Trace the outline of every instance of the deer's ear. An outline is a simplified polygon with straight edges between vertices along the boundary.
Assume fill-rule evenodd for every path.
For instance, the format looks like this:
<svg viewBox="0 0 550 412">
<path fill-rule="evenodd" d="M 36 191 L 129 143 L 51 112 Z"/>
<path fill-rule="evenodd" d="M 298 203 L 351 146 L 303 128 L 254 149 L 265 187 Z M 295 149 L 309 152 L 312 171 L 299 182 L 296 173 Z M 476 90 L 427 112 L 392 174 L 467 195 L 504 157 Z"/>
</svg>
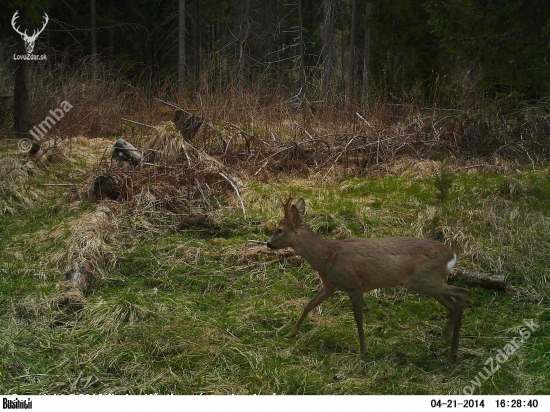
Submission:
<svg viewBox="0 0 550 412">
<path fill-rule="evenodd" d="M 299 211 L 295 204 L 290 208 L 289 213 L 291 222 L 294 228 L 297 228 L 300 224 L 301 220 L 301 216 Z"/>
<path fill-rule="evenodd" d="M 300 218 L 304 216 L 305 210 L 305 202 L 303 198 L 300 198 L 298 202 L 297 202 L 295 206 L 299 212 Z"/>
</svg>

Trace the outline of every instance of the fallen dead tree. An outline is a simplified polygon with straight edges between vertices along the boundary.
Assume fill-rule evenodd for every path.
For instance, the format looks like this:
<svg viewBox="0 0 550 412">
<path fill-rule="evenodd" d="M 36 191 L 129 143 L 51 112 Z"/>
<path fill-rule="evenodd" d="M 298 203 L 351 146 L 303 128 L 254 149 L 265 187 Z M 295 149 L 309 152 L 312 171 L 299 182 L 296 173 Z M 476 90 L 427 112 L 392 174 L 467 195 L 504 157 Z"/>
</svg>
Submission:
<svg viewBox="0 0 550 412">
<path fill-rule="evenodd" d="M 203 123 L 202 117 L 191 114 L 186 117 L 184 115 L 184 110 L 177 110 L 175 113 L 173 122 L 176 126 L 186 141 L 191 142 L 194 136 Z"/>
<path fill-rule="evenodd" d="M 112 270 L 116 257 L 111 247 L 116 226 L 111 218 L 111 210 L 104 205 L 98 205 L 93 212 L 86 213 L 72 220 L 64 222 L 47 234 L 47 241 L 54 243 L 60 242 L 63 246 L 59 251 L 51 255 L 48 263 L 65 275 L 59 282 L 59 292 L 53 297 L 42 303 L 56 312 L 51 322 L 52 326 L 59 326 L 63 327 L 73 323 L 75 319 L 70 315 L 83 309 L 86 304 L 86 294 L 98 288 L 103 272 Z"/>
<path fill-rule="evenodd" d="M 68 284 L 66 290 L 71 290 L 70 286 L 73 285 L 77 288 L 76 289 L 83 293 L 87 291 L 89 283 L 94 272 L 93 266 L 91 262 L 87 260 L 82 260 L 74 262 L 74 267 L 65 274 L 65 280 Z"/>
<path fill-rule="evenodd" d="M 502 290 L 506 290 L 507 284 L 507 277 L 504 275 L 495 274 L 472 271 L 460 270 L 456 270 L 451 273 L 450 279 L 452 280 L 456 279 L 472 285 L 479 286 L 486 288 Z"/>
<path fill-rule="evenodd" d="M 427 109 L 423 109 L 413 104 L 381 105 L 371 112 L 351 114 L 337 122 L 312 123 L 310 118 L 301 118 L 290 113 L 279 123 L 267 123 L 260 128 L 261 121 L 243 122 L 207 118 L 204 106 L 201 116 L 195 114 L 195 109 L 184 110 L 171 103 L 155 99 L 175 110 L 172 123 L 177 134 L 172 136 L 172 145 L 179 144 L 178 140 L 193 144 L 195 148 L 215 158 L 229 168 L 261 180 L 268 180 L 278 175 L 315 176 L 323 180 L 329 178 L 386 174 L 392 171 L 394 165 L 407 159 L 435 162 L 442 157 L 456 158 L 456 168 L 481 167 L 477 164 L 465 162 L 460 153 L 469 153 L 470 149 L 481 141 L 481 133 L 466 112 Z M 504 159 L 508 155 L 517 159 L 519 154 L 531 163 L 536 163 L 537 132 L 530 143 L 512 141 L 499 149 L 499 153 Z M 144 163 L 159 163 L 155 147 L 144 150 Z M 157 127 L 130 120 L 123 120 L 152 129 Z M 495 165 L 482 161 L 485 170 L 494 170 Z M 548 117 L 544 117 L 541 125 L 548 125 Z"/>
<path fill-rule="evenodd" d="M 66 290 L 75 287 L 83 294 L 97 283 L 97 274 L 105 269 L 109 269 L 115 260 L 115 256 L 109 245 L 116 230 L 112 228 L 111 210 L 106 205 L 98 205 L 94 211 L 83 215 L 61 226 L 50 234 L 51 240 L 63 239 L 64 248 L 50 257 L 50 263 L 65 274 Z M 69 236 L 65 235 L 69 231 Z"/>
</svg>

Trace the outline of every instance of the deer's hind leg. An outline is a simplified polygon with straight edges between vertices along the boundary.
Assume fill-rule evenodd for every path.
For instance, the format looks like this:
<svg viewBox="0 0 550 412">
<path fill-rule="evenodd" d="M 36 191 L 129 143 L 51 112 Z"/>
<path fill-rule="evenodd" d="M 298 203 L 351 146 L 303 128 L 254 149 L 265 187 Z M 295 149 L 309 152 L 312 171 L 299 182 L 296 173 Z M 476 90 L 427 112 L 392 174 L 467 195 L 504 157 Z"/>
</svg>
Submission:
<svg viewBox="0 0 550 412">
<path fill-rule="evenodd" d="M 428 285 L 422 284 L 424 285 L 414 285 L 410 288 L 418 293 L 430 296 L 434 298 L 449 311 L 449 319 L 447 323 L 444 328 L 444 337 L 446 341 L 451 342 L 452 334 L 452 327 L 454 323 L 454 317 L 456 302 L 451 298 L 446 295 L 448 284 L 438 285 L 434 285 L 432 284 Z"/>
<path fill-rule="evenodd" d="M 441 295 L 431 295 L 449 311 L 449 317 L 447 322 L 443 330 L 443 334 L 444 338 L 447 343 L 451 343 L 454 321 L 456 303 L 451 299 Z"/>
<path fill-rule="evenodd" d="M 451 314 L 448 323 L 445 328 L 445 332 L 450 335 L 451 326 L 452 328 L 451 353 L 449 359 L 454 362 L 458 354 L 458 347 L 460 330 L 462 323 L 463 311 L 468 306 L 469 302 L 468 298 L 469 292 L 467 289 L 449 285 L 447 285 L 448 289 L 448 293 L 445 294 L 445 298 L 450 301 L 454 298 L 455 300 L 454 310 Z"/>
<path fill-rule="evenodd" d="M 444 328 L 444 337 L 447 342 L 451 343 L 451 351 L 450 360 L 455 361 L 458 353 L 458 346 L 460 329 L 462 324 L 463 311 L 468 305 L 468 299 L 469 291 L 466 289 L 450 285 L 443 283 L 444 284 L 430 285 L 425 284 L 412 288 L 419 293 L 434 297 L 440 303 L 449 311 L 449 319 Z"/>
</svg>

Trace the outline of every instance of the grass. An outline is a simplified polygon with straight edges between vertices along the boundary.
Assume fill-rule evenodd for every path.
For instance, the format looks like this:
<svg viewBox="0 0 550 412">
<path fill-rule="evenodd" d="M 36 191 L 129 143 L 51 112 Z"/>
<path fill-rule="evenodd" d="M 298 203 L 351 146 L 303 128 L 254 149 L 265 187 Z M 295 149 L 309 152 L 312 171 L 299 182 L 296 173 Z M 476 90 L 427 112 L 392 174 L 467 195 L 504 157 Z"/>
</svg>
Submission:
<svg viewBox="0 0 550 412">
<path fill-rule="evenodd" d="M 247 219 L 229 209 L 221 211 L 224 230 L 208 231 L 190 229 L 176 233 L 161 225 L 148 213 L 122 213 L 123 206 L 107 203 L 114 215 L 109 235 L 101 238 L 112 252 L 84 303 L 63 306 L 58 299 L 62 287 L 59 257 L 71 249 L 75 234 L 97 207 L 87 202 L 68 203 L 62 188 L 41 189 L 41 202 L 31 202 L 0 217 L 0 392 L 8 394 L 62 393 L 295 394 L 458 394 L 486 367 L 486 362 L 516 336 L 525 319 L 535 319 L 541 326 L 491 378 L 481 383 L 475 394 L 547 394 L 550 383 L 549 275 L 550 257 L 550 169 L 539 168 L 502 174 L 465 171 L 454 173 L 442 207 L 434 176 L 422 177 L 407 174 L 319 183 L 313 180 L 289 179 L 275 183 L 249 182 L 243 198 L 247 206 Z M 365 293 L 367 354 L 361 357 L 349 298 L 339 293 L 309 315 L 297 337 L 289 340 L 284 337 L 320 283 L 309 265 L 288 252 L 272 253 L 248 240 L 265 241 L 264 223 L 282 218 L 278 199 L 292 193 L 307 200 L 306 220 L 316 231 L 328 238 L 398 236 L 429 236 L 447 242 L 459 253 L 459 267 L 507 274 L 510 287 L 506 293 L 471 286 L 471 306 L 466 310 L 458 364 L 445 361 L 449 348 L 441 337 L 446 314 L 435 300 L 404 292 L 399 287 Z M 50 180 L 80 181 L 66 164 L 55 164 L 26 184 L 33 190 Z"/>
</svg>

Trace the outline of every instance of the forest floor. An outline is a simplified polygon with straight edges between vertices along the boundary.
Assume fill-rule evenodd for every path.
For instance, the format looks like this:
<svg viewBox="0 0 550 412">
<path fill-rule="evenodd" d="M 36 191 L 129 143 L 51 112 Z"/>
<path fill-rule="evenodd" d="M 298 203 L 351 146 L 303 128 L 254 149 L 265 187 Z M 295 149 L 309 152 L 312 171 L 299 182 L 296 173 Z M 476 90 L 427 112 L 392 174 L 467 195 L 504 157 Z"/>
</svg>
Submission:
<svg viewBox="0 0 550 412">
<path fill-rule="evenodd" d="M 71 195 L 71 187 L 50 184 L 82 184 L 98 158 L 115 140 L 77 139 L 64 154 L 44 167 L 29 164 L 11 184 L 15 185 L 0 202 L 0 393 L 9 394 L 111 393 L 116 394 L 458 394 L 548 394 L 550 379 L 550 167 L 519 166 L 478 168 L 474 167 L 450 169 L 446 189 L 438 189 L 438 167 L 434 162 L 410 160 L 376 177 L 327 179 L 290 177 L 269 181 L 247 179 L 241 192 L 247 215 L 242 214 L 237 198 L 229 190 L 200 226 L 176 229 L 182 217 L 109 200 L 97 203 Z M 309 315 L 297 337 L 288 340 L 285 336 L 321 282 L 308 264 L 289 250 L 273 252 L 263 245 L 273 224 L 283 216 L 279 200 L 290 194 L 307 202 L 306 222 L 323 237 L 337 239 L 353 237 L 424 236 L 439 239 L 450 245 L 459 255 L 458 268 L 507 275 L 509 288 L 504 292 L 453 282 L 471 290 L 470 306 L 465 312 L 457 364 L 446 361 L 450 349 L 441 336 L 447 315 L 437 301 L 394 288 L 365 293 L 366 354 L 361 356 L 349 298 L 337 293 Z M 98 273 L 85 295 L 72 295 L 63 281 L 66 262 L 84 251 L 100 262 Z M 518 343 L 512 354 L 510 342 Z"/>
</svg>

